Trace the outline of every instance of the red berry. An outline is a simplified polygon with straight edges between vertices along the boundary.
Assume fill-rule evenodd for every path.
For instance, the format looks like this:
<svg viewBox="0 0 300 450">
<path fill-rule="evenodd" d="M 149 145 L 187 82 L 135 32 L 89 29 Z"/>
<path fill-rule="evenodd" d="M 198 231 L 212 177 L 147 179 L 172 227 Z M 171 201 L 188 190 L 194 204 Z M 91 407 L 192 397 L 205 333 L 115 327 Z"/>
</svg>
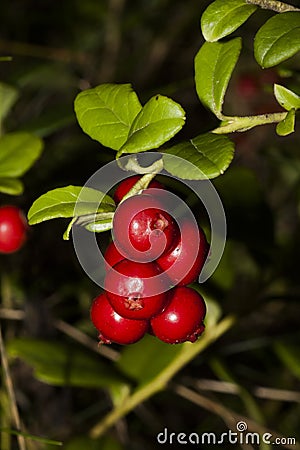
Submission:
<svg viewBox="0 0 300 450">
<path fill-rule="evenodd" d="M 127 260 L 123 260 L 115 265 L 108 273 L 105 280 L 105 288 L 108 299 L 115 311 L 123 317 L 131 319 L 148 319 L 162 311 L 166 305 L 169 298 L 167 291 L 169 287 L 169 282 L 156 263 L 152 262 L 146 263 L 140 263 Z"/>
<path fill-rule="evenodd" d="M 122 202 L 115 211 L 113 222 L 113 231 L 116 245 L 128 258 L 143 262 L 152 261 L 169 249 L 178 235 L 178 228 L 177 224 L 171 216 L 163 209 L 162 205 L 157 198 L 144 194 L 140 194 L 131 197 Z"/>
<path fill-rule="evenodd" d="M 20 249 L 25 242 L 28 228 L 26 219 L 22 212 L 18 208 L 14 206 L 4 206 L 0 208 L 0 253 L 12 253 Z"/>
<path fill-rule="evenodd" d="M 205 235 L 201 228 L 197 228 L 197 224 L 189 220 L 184 220 L 180 227 L 181 235 L 176 244 L 172 248 L 157 259 L 157 263 L 163 271 L 166 271 L 168 276 L 175 285 L 187 285 L 197 280 L 207 257 L 209 248 Z M 199 242 L 198 251 L 196 246 Z"/>
<path fill-rule="evenodd" d="M 125 258 L 118 250 L 115 245 L 113 241 L 108 245 L 108 246 L 104 254 L 105 264 L 106 271 L 110 270 L 110 268 L 114 266 L 119 262 Z"/>
<path fill-rule="evenodd" d="M 120 183 L 115 192 L 113 197 L 117 205 L 123 198 L 137 182 L 141 179 L 142 175 L 135 175 L 128 178 L 127 178 Z M 147 187 L 151 188 L 164 189 L 164 186 L 156 180 L 152 180 Z"/>
<path fill-rule="evenodd" d="M 206 307 L 203 298 L 193 289 L 186 287 L 175 287 L 171 292 L 171 297 L 169 303 L 163 312 L 151 319 L 151 325 L 153 334 L 161 340 L 167 343 L 174 344 L 186 342 L 186 341 L 195 342 L 200 335 L 201 335 L 205 328 L 203 322 L 206 312 Z"/>
<path fill-rule="evenodd" d="M 142 338 L 148 329 L 148 322 L 145 320 L 135 320 L 127 319 L 122 317 L 114 311 L 105 294 L 101 294 L 93 301 L 90 313 L 92 322 L 99 332 L 99 337 L 100 343 L 109 344 L 113 342 L 124 345 L 136 342 Z"/>
</svg>

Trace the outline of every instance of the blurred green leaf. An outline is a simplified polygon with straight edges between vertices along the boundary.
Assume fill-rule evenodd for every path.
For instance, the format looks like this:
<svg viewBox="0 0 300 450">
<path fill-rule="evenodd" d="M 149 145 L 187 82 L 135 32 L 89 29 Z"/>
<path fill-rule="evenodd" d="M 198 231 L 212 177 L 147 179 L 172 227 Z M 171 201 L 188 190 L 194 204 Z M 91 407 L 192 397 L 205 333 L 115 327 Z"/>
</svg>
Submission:
<svg viewBox="0 0 300 450">
<path fill-rule="evenodd" d="M 99 355 L 91 353 L 76 346 L 67 345 L 60 341 L 52 342 L 39 339 L 27 339 L 23 338 L 9 341 L 7 347 L 8 353 L 11 357 L 20 358 L 33 367 L 36 378 L 41 381 L 52 385 L 63 386 L 78 386 L 88 388 L 121 388 L 125 383 L 124 379 L 111 364 L 104 362 Z"/>
<path fill-rule="evenodd" d="M 274 349 L 277 355 L 285 366 L 293 373 L 293 375 L 300 379 L 300 347 L 290 343 L 280 342 L 276 342 L 274 345 Z"/>
<path fill-rule="evenodd" d="M 0 177 L 11 177 L 13 178 L 21 176 L 27 171 L 40 156 L 43 148 L 43 143 L 41 139 L 34 135 L 26 132 L 15 132 L 3 135 L 0 139 Z"/>
<path fill-rule="evenodd" d="M 283 86 L 276 84 L 274 86 L 274 94 L 279 104 L 287 110 L 296 109 L 300 109 L 300 96 L 288 89 Z"/>
<path fill-rule="evenodd" d="M 212 111 L 217 117 L 221 118 L 221 113 L 225 95 L 230 78 L 239 56 L 241 49 L 241 38 L 235 38 L 225 43 L 217 42 L 205 42 L 200 49 L 195 58 L 195 80 L 197 93 L 200 100 L 204 106 Z"/>
<path fill-rule="evenodd" d="M 169 173 L 183 179 L 198 180 L 210 178 L 214 178 L 224 173 L 233 159 L 234 151 L 234 144 L 227 136 L 221 135 L 217 135 L 210 133 L 206 133 L 188 141 L 176 145 L 164 151 L 163 156 L 164 167 Z M 172 154 L 180 158 L 172 158 Z"/>
<path fill-rule="evenodd" d="M 257 61 L 263 68 L 272 67 L 286 60 L 296 54 L 300 49 L 300 12 L 285 12 L 272 17 L 260 28 L 255 37 L 254 44 L 254 54 Z"/>
<path fill-rule="evenodd" d="M 75 111 L 79 124 L 85 133 L 103 145 L 118 151 L 126 141 L 132 124 L 142 107 L 136 94 L 133 90 L 130 84 L 102 84 L 95 88 L 86 90 L 78 94 L 74 102 Z"/>
<path fill-rule="evenodd" d="M 30 225 L 36 224 L 46 220 L 57 218 L 67 218 L 96 213 L 97 212 L 110 212 L 115 210 L 115 204 L 112 198 L 97 190 L 85 187 L 77 186 L 66 186 L 68 187 L 59 188 L 49 191 L 38 198 L 31 207 L 28 213 L 28 219 Z"/>
<path fill-rule="evenodd" d="M 143 107 L 134 120 L 130 129 L 127 140 L 121 148 L 119 152 L 120 155 L 124 153 L 134 153 L 141 152 L 157 148 L 173 137 L 183 126 L 185 122 L 185 113 L 181 106 L 169 98 L 160 95 L 156 95 L 149 100 Z"/>
<path fill-rule="evenodd" d="M 296 113 L 295 109 L 291 109 L 288 113 L 284 120 L 283 120 L 277 124 L 276 129 L 277 134 L 281 136 L 286 136 L 294 132 L 295 124 L 295 117 Z"/>
<path fill-rule="evenodd" d="M 4 119 L 7 115 L 16 101 L 18 97 L 18 90 L 13 87 L 7 84 L 0 82 L 0 121 Z"/>
<path fill-rule="evenodd" d="M 248 4 L 243 0 L 216 0 L 210 4 L 201 16 L 201 27 L 203 35 L 206 41 L 213 42 L 218 40 L 230 34 L 238 28 L 254 13 L 258 6 Z"/>
<path fill-rule="evenodd" d="M 60 441 L 50 440 L 50 439 L 37 436 L 31 434 L 10 429 L 0 428 L 0 432 L 3 433 L 7 433 L 11 435 L 20 436 L 22 436 L 28 439 L 39 442 L 43 443 L 45 445 L 50 447 L 47 448 L 52 448 L 52 446 L 61 446 L 64 444 Z"/>
<path fill-rule="evenodd" d="M 146 335 L 142 340 L 130 346 L 125 347 L 121 354 L 121 358 L 116 363 L 119 370 L 120 370 L 127 376 L 142 384 L 147 382 L 156 376 L 174 360 L 182 351 L 183 344 L 170 345 L 165 343 L 150 335 Z"/>
<path fill-rule="evenodd" d="M 74 438 L 68 442 L 64 446 L 64 450 L 122 450 L 123 446 L 112 436 L 104 436 L 103 438 L 95 440 L 85 435 L 83 436 L 79 436 Z"/>
<path fill-rule="evenodd" d="M 23 184 L 19 179 L 15 178 L 10 178 L 0 177 L 0 192 L 11 195 L 19 195 L 23 193 L 24 188 Z"/>
</svg>

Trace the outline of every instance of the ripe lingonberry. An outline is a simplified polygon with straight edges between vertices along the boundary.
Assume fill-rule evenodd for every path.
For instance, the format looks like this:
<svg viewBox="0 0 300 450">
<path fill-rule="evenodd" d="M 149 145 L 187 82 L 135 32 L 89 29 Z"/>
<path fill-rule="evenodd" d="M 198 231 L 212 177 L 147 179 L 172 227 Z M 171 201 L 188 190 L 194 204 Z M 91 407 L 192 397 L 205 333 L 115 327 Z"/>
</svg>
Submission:
<svg viewBox="0 0 300 450">
<path fill-rule="evenodd" d="M 114 266 L 119 262 L 125 258 L 118 250 L 115 245 L 113 241 L 108 245 L 108 246 L 104 254 L 105 264 L 106 271 L 110 270 L 110 268 Z"/>
<path fill-rule="evenodd" d="M 123 198 L 130 190 L 140 179 L 142 175 L 134 175 L 122 181 L 118 186 L 115 192 L 113 197 L 117 205 L 119 203 Z M 151 188 L 164 189 L 164 186 L 156 180 L 152 180 L 147 187 Z"/>
<path fill-rule="evenodd" d="M 167 290 L 169 286 L 169 282 L 157 264 L 153 262 L 145 263 L 140 263 L 127 260 L 123 260 L 114 266 L 107 274 L 105 281 L 105 288 L 108 299 L 115 311 L 123 317 L 131 319 L 148 319 L 162 311 L 168 301 L 169 297 Z"/>
<path fill-rule="evenodd" d="M 201 335 L 205 328 L 203 322 L 206 312 L 206 307 L 203 298 L 194 290 L 188 287 L 175 287 L 171 292 L 171 297 L 169 302 L 163 312 L 152 318 L 151 323 L 152 333 L 161 340 L 167 343 L 174 344 L 182 343 L 188 341 L 195 342 L 200 335 Z"/>
<path fill-rule="evenodd" d="M 153 260 L 169 249 L 178 235 L 179 231 L 177 223 L 174 220 L 167 212 L 163 210 L 162 206 L 158 199 L 146 194 L 139 194 L 131 197 L 122 202 L 117 208 L 113 220 L 113 232 L 116 246 L 130 259 L 145 262 Z"/>
<path fill-rule="evenodd" d="M 98 296 L 93 302 L 90 310 L 91 319 L 94 325 L 99 332 L 99 337 L 100 343 L 109 344 L 113 342 L 120 344 L 131 344 L 141 339 L 148 329 L 148 322 L 145 320 L 133 320 L 122 317 L 116 312 L 114 311 L 105 294 L 103 293 Z"/>
<path fill-rule="evenodd" d="M 18 207 L 12 206 L 4 206 L 0 208 L 0 253 L 12 253 L 20 249 L 26 239 L 28 226 L 25 217 Z"/>
<path fill-rule="evenodd" d="M 157 263 L 163 271 L 167 271 L 167 275 L 175 285 L 186 285 L 196 281 L 201 271 L 207 257 L 209 248 L 205 235 L 201 228 L 197 228 L 197 224 L 187 219 L 182 221 L 180 228 L 181 234 L 178 240 L 172 248 L 157 259 Z M 198 251 L 196 247 L 198 243 Z"/>
</svg>

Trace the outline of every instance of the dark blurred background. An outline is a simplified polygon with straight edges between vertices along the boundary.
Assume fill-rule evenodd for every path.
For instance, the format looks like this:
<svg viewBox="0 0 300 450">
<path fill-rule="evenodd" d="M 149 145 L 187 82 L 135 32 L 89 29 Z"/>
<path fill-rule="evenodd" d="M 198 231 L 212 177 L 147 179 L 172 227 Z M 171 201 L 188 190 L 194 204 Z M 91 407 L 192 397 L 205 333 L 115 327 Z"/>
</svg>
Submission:
<svg viewBox="0 0 300 450">
<path fill-rule="evenodd" d="M 2 126 L 2 132 L 29 130 L 44 138 L 45 149 L 41 158 L 24 177 L 25 193 L 19 197 L 0 196 L 0 204 L 15 203 L 26 212 L 36 198 L 48 190 L 71 184 L 82 185 L 101 166 L 115 157 L 115 153 L 89 138 L 78 126 L 73 110 L 74 97 L 81 91 L 105 82 L 131 83 L 143 104 L 156 93 L 169 96 L 182 105 L 187 115 L 187 124 L 172 142 L 190 138 L 218 126 L 215 117 L 201 106 L 196 94 L 193 77 L 193 60 L 203 41 L 200 29 L 200 16 L 210 1 L 178 0 L 84 0 L 44 1 L 32 0 L 9 0 L 0 3 L 0 55 L 13 57 L 10 61 L 0 62 L 0 81 L 14 86 L 19 92 L 18 99 Z M 228 243 L 219 269 L 202 289 L 219 304 L 224 314 L 234 312 L 239 318 L 235 328 L 207 351 L 205 360 L 197 359 L 182 372 L 178 380 L 205 378 L 229 381 L 230 376 L 253 394 L 253 386 L 267 386 L 292 392 L 299 391 L 300 358 L 299 345 L 300 244 L 299 215 L 300 185 L 299 130 L 285 139 L 276 135 L 275 126 L 271 125 L 230 136 L 236 142 L 236 154 L 232 165 L 224 175 L 214 181 L 224 205 L 228 222 Z M 54 324 L 61 319 L 97 339 L 89 321 L 89 305 L 99 290 L 87 277 L 79 265 L 71 243 L 61 240 L 67 224 L 64 220 L 54 220 L 32 227 L 27 244 L 18 254 L 0 257 L 2 277 L 2 308 L 25 311 L 20 320 L 3 319 L 5 338 L 25 336 L 40 339 L 68 339 Z M 30 432 L 70 440 L 79 432 L 85 435 L 91 425 L 111 404 L 106 393 L 86 389 L 56 388 L 36 380 L 29 366 L 19 361 L 12 368 L 21 415 Z M 298 54 L 278 68 L 261 70 L 253 58 L 253 39 L 257 30 L 273 13 L 261 9 L 251 17 L 243 27 L 233 34 L 243 37 L 243 50 L 229 86 L 224 109 L 226 114 L 252 114 L 281 111 L 272 94 L 273 83 L 277 82 L 300 93 L 300 59 Z M 174 430 L 223 430 L 224 426 L 218 417 L 178 397 L 170 390 L 156 397 L 119 425 L 116 436 L 125 449 L 154 448 L 153 438 L 161 420 Z M 281 402 L 272 398 L 254 400 L 265 424 L 287 436 L 295 436 L 299 431 L 299 393 L 292 402 L 287 395 Z M 250 412 L 237 395 L 213 394 L 215 400 L 241 413 Z M 170 187 L 183 196 L 186 190 L 169 182 Z M 89 442 L 91 449 L 105 448 Z M 108 236 L 99 238 L 105 247 Z M 5 401 L 0 406 L 5 417 Z M 297 0 L 289 3 L 299 7 Z"/>
</svg>

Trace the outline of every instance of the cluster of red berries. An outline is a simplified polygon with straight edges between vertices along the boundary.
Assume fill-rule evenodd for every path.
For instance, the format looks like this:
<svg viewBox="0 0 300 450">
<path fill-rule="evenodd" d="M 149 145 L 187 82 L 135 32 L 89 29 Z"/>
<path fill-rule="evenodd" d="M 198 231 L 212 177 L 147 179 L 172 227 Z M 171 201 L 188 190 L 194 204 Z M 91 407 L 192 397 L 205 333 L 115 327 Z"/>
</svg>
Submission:
<svg viewBox="0 0 300 450">
<path fill-rule="evenodd" d="M 148 332 L 165 342 L 172 344 L 188 341 L 194 342 L 204 330 L 203 322 L 206 311 L 205 302 L 198 292 L 187 286 L 197 279 L 205 262 L 209 247 L 202 229 L 192 220 L 183 218 L 179 225 L 165 209 L 166 198 L 164 186 L 153 180 L 145 190 L 124 200 L 121 200 L 137 182 L 141 176 L 133 176 L 120 183 L 114 194 L 114 199 L 118 205 L 113 220 L 113 241 L 109 245 L 104 255 L 106 267 L 105 291 L 94 300 L 91 309 L 91 318 L 94 325 L 99 332 L 100 343 L 130 344 L 138 341 Z"/>
<path fill-rule="evenodd" d="M 13 253 L 19 250 L 22 246 L 26 240 L 27 236 L 27 231 L 28 227 L 26 219 L 24 215 L 20 209 L 15 206 L 8 205 L 0 207 L 0 253 L 7 254 Z"/>
</svg>

